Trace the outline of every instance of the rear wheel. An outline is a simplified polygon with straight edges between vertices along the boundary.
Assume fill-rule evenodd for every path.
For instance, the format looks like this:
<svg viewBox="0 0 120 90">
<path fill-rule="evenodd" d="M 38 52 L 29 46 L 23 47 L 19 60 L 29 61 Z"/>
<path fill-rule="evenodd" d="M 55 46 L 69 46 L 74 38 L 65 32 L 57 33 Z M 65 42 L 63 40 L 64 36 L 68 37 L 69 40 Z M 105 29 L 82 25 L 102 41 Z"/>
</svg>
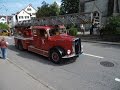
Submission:
<svg viewBox="0 0 120 90">
<path fill-rule="evenodd" d="M 61 61 L 62 57 L 60 53 L 58 52 L 60 51 L 55 50 L 52 50 L 50 53 L 50 57 L 51 61 L 57 64 L 61 62 L 62 60 Z"/>
<path fill-rule="evenodd" d="M 18 45 L 16 45 L 15 46 L 18 50 Z"/>
<path fill-rule="evenodd" d="M 18 45 L 18 49 L 20 50 L 24 50 L 21 40 L 20 42 L 19 40 Z"/>
</svg>

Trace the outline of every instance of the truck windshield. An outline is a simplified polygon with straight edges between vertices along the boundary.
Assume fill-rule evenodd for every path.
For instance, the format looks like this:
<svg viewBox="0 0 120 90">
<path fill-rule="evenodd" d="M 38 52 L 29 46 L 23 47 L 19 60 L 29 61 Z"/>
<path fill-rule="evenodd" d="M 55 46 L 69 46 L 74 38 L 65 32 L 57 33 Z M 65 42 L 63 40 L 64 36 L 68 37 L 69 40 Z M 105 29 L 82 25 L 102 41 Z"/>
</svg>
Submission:
<svg viewBox="0 0 120 90">
<path fill-rule="evenodd" d="M 53 36 L 62 34 L 66 34 L 67 32 L 65 28 L 56 28 L 58 29 L 53 29 L 49 30 L 50 36 Z"/>
</svg>

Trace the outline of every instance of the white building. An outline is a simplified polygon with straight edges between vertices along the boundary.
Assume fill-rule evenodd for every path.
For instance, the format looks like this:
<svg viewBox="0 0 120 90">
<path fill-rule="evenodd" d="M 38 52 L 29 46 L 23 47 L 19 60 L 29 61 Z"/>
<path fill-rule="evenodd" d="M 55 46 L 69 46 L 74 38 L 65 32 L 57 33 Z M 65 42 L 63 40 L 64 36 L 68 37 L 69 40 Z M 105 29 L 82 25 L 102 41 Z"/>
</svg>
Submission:
<svg viewBox="0 0 120 90">
<path fill-rule="evenodd" d="M 35 18 L 36 16 L 36 9 L 31 6 L 33 5 L 29 4 L 24 10 L 29 14 L 31 15 L 31 18 Z"/>
<path fill-rule="evenodd" d="M 3 24 L 7 23 L 7 17 L 5 16 L 0 16 L 0 23 L 4 23 Z"/>
<path fill-rule="evenodd" d="M 12 21 L 12 16 L 0 16 L 0 23 L 8 24 L 8 25 L 12 23 L 11 19 Z"/>
<path fill-rule="evenodd" d="M 31 20 L 31 15 L 28 13 L 23 9 L 24 10 L 22 10 L 18 13 L 17 14 L 17 21 L 20 22 L 27 20 Z"/>
<path fill-rule="evenodd" d="M 25 20 L 31 20 L 32 18 L 36 18 L 36 12 L 37 12 L 35 8 L 34 9 L 30 3 L 26 8 L 22 9 L 20 12 L 16 12 L 18 13 L 11 15 L 13 16 L 12 21 L 13 28 L 14 26 L 17 22 L 27 21 Z"/>
</svg>

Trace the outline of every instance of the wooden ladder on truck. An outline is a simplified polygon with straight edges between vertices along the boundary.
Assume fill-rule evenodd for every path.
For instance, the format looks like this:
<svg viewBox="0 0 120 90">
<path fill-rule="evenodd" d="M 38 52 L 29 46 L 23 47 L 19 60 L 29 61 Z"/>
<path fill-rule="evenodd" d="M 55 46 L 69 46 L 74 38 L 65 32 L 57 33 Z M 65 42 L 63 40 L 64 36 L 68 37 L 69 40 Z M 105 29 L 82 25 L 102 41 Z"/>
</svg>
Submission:
<svg viewBox="0 0 120 90">
<path fill-rule="evenodd" d="M 79 14 L 79 13 L 70 14 L 55 16 L 46 17 L 38 18 L 34 19 L 21 22 L 19 22 L 15 25 L 16 27 L 19 26 L 17 27 L 26 26 L 24 27 L 31 26 L 36 26 L 51 25 L 61 25 L 62 23 L 62 25 L 77 24 L 87 24 L 91 23 L 91 17 L 90 16 L 91 12 L 87 12 L 89 13 L 83 13 Z"/>
</svg>

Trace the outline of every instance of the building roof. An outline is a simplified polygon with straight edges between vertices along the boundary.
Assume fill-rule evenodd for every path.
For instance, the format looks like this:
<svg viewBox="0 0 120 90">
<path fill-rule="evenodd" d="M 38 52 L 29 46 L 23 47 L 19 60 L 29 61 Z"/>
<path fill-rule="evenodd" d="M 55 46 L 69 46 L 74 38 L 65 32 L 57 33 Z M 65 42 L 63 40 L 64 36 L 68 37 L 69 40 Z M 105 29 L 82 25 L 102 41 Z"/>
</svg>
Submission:
<svg viewBox="0 0 120 90">
<path fill-rule="evenodd" d="M 15 14 L 11 14 L 13 15 L 17 15 L 23 10 L 28 14 L 31 15 L 29 13 L 24 10 L 29 6 L 31 6 L 34 10 L 38 11 L 31 5 L 33 4 L 29 4 L 29 5 L 25 7 L 25 8 Z"/>
<path fill-rule="evenodd" d="M 11 16 L 0 15 L 0 18 L 4 17 L 4 18 L 8 17 L 6 18 L 11 19 L 13 17 Z"/>
<path fill-rule="evenodd" d="M 24 10 L 29 6 L 31 6 L 34 10 L 38 11 L 31 5 L 33 4 L 30 4 L 24 8 Z"/>
<path fill-rule="evenodd" d="M 5 16 L 0 16 L 1 19 L 2 17 L 5 18 L 7 17 Z"/>
<path fill-rule="evenodd" d="M 31 15 L 23 9 L 21 11 L 16 13 L 17 15 L 22 11 L 23 11 L 28 14 Z"/>
</svg>

